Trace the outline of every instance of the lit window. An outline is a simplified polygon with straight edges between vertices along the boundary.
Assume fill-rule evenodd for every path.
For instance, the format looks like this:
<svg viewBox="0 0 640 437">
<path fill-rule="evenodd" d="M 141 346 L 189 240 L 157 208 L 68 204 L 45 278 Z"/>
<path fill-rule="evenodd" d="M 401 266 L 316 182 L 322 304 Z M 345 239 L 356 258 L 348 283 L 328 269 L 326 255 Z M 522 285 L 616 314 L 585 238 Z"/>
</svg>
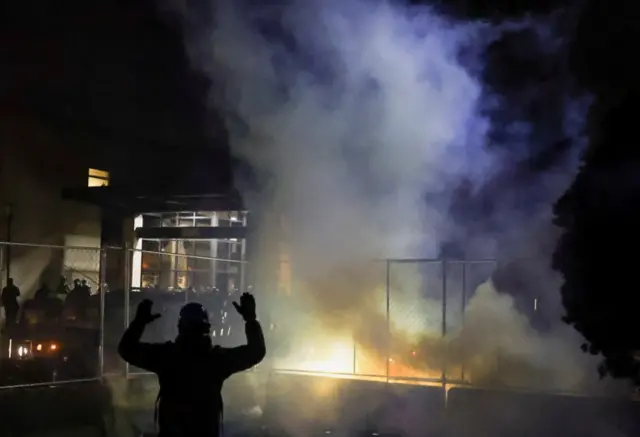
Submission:
<svg viewBox="0 0 640 437">
<path fill-rule="evenodd" d="M 88 171 L 88 187 L 101 187 L 109 185 L 109 173 L 106 171 L 95 169 L 90 168 Z"/>
</svg>

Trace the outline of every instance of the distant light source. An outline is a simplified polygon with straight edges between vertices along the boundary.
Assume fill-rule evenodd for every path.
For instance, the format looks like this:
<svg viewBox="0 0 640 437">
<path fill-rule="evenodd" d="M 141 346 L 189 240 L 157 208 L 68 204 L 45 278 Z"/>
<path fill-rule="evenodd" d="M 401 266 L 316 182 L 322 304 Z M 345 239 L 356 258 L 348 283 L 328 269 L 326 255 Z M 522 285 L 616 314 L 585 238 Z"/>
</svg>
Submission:
<svg viewBox="0 0 640 437">
<path fill-rule="evenodd" d="M 139 229 L 137 228 L 142 228 L 144 224 L 144 219 L 142 215 L 139 215 L 134 218 L 134 230 Z"/>
<path fill-rule="evenodd" d="M 109 186 L 109 181 L 110 177 L 109 172 L 102 170 L 95 169 L 89 168 L 88 173 L 88 187 L 98 187 Z"/>
</svg>

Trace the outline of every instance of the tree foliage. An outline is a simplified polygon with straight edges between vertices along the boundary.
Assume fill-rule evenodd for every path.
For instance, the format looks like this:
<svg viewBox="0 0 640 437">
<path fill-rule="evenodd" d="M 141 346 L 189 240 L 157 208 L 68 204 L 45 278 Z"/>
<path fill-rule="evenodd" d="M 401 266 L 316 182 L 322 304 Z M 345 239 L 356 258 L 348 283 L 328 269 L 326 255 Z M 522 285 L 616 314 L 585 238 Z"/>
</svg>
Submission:
<svg viewBox="0 0 640 437">
<path fill-rule="evenodd" d="M 573 184 L 555 205 L 556 224 L 564 230 L 554 253 L 554 268 L 565 277 L 561 292 L 566 315 L 564 319 L 585 337 L 584 351 L 603 357 L 599 370 L 602 376 L 608 375 L 619 378 L 628 378 L 640 383 L 640 361 L 635 356 L 640 350 L 640 292 L 638 288 L 640 277 L 640 153 L 635 132 L 637 122 L 633 114 L 640 102 L 637 97 L 627 97 L 614 106 L 600 111 L 606 115 L 593 122 L 594 130 L 590 146 L 584 157 L 582 166 Z"/>
</svg>

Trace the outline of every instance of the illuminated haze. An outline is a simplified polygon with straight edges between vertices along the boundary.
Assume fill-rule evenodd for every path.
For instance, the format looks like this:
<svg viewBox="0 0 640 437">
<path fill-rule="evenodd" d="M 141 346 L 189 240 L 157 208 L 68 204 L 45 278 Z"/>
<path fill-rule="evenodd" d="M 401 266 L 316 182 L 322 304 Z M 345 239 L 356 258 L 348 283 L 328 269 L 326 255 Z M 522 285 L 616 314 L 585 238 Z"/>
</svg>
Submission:
<svg viewBox="0 0 640 437">
<path fill-rule="evenodd" d="M 201 15 L 185 13 L 189 49 L 195 63 L 212 77 L 215 87 L 211 102 L 224 114 L 234 154 L 248 163 L 257 174 L 260 189 L 243 190 L 249 210 L 265 212 L 259 226 L 262 245 L 256 262 L 266 271 L 275 270 L 283 241 L 294 272 L 293 295 L 274 308 L 278 320 L 288 319 L 297 332 L 290 343 L 293 348 L 311 338 L 355 338 L 366 354 L 383 355 L 386 347 L 385 286 L 384 267 L 371 261 L 382 258 L 436 258 L 443 243 L 456 234 L 458 225 L 448 214 L 454 190 L 465 180 L 476 193 L 490 180 L 511 169 L 510 156 L 525 156 L 533 146 L 534 120 L 519 120 L 503 130 L 513 132 L 513 151 L 489 147 L 488 131 L 504 120 L 492 119 L 485 109 L 502 103 L 481 82 L 484 50 L 508 28 L 534 28 L 549 53 L 561 46 L 548 18 L 491 25 L 458 21 L 437 15 L 429 8 L 370 1 L 290 1 L 285 5 L 261 7 L 230 0 L 217 1 L 214 24 Z M 481 379 L 487 377 L 489 364 L 498 353 L 516 369 L 541 367 L 554 373 L 554 381 L 580 373 L 576 345 L 563 334 L 538 335 L 515 309 L 511 298 L 497 293 L 491 283 L 486 283 L 470 301 L 467 325 L 460 331 L 460 316 L 450 315 L 453 327 L 447 339 L 450 366 L 457 367 L 463 359 Z M 428 279 L 419 267 L 407 266 L 392 275 L 393 306 L 399 314 L 418 312 L 420 321 L 409 326 L 409 316 L 392 321 L 393 353 L 417 351 L 421 366 L 440 368 L 445 344 L 440 337 L 441 291 L 439 279 Z M 549 219 L 550 205 L 571 180 L 577 153 L 555 166 L 552 174 L 538 175 L 519 194 L 527 197 L 544 178 L 553 182 L 527 215 L 543 223 Z M 492 215 L 504 235 L 515 232 L 518 240 L 529 237 L 522 231 L 523 217 L 508 203 Z M 566 98 L 566 134 L 578 134 L 586 107 Z M 473 236 L 490 247 L 498 237 L 493 233 Z M 549 296 L 557 296 L 557 283 L 548 280 Z M 553 353 L 553 362 L 539 358 Z M 239 179 L 239 188 L 248 186 Z"/>
</svg>

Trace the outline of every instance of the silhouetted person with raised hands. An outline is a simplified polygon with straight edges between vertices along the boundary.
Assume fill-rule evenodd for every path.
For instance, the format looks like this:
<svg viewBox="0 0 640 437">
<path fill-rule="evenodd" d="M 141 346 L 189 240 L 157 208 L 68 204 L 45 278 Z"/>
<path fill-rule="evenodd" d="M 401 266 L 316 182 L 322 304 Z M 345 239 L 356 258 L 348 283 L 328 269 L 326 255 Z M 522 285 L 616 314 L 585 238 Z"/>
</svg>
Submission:
<svg viewBox="0 0 640 437">
<path fill-rule="evenodd" d="M 223 404 L 221 391 L 224 380 L 233 374 L 254 367 L 265 357 L 266 349 L 262 329 L 256 318 L 256 306 L 254 296 L 245 292 L 240 298 L 240 303 L 233 303 L 237 311 L 244 319 L 247 344 L 232 348 L 225 348 L 212 344 L 210 331 L 211 327 L 207 310 L 199 303 L 188 303 L 181 309 L 178 324 L 178 335 L 174 342 L 158 343 L 144 343 L 140 341 L 146 325 L 158 319 L 161 315 L 152 313 L 152 302 L 148 299 L 141 302 L 138 306 L 135 318 L 124 333 L 119 345 L 119 353 L 124 360 L 133 365 L 157 374 L 160 387 L 156 411 L 160 437 L 219 437 L 222 420 Z"/>
</svg>

